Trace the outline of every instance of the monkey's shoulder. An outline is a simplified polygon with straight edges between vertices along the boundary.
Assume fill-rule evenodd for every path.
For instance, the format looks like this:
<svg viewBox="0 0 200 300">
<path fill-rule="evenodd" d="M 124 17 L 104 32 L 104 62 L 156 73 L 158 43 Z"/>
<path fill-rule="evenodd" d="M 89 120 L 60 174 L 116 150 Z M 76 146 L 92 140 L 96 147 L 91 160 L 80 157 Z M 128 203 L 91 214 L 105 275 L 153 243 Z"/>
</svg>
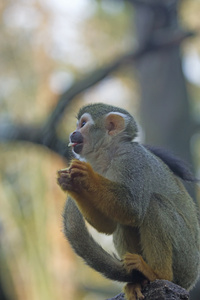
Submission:
<svg viewBox="0 0 200 300">
<path fill-rule="evenodd" d="M 164 161 L 158 156 L 156 156 L 153 152 L 148 150 L 147 148 L 140 144 L 136 142 L 132 142 L 125 145 L 124 150 L 119 151 L 115 157 L 113 157 L 113 165 L 118 168 L 121 169 L 121 168 L 125 170 L 131 170 L 131 172 L 136 172 L 140 173 L 144 172 L 147 174 L 148 170 L 150 172 L 155 171 L 155 168 L 161 170 L 164 172 L 169 169 L 168 168 Z"/>
<path fill-rule="evenodd" d="M 159 176 L 164 173 L 169 175 L 171 173 L 175 175 L 183 180 L 192 182 L 196 182 L 198 181 L 192 173 L 189 167 L 183 160 L 176 156 L 171 152 L 165 149 L 157 147 L 147 145 L 143 145 L 136 142 L 132 142 L 126 147 L 126 151 L 127 155 L 123 155 L 122 154 L 122 162 L 125 167 L 126 165 L 131 166 L 134 164 L 134 169 L 138 172 L 137 168 L 139 168 L 141 173 L 143 171 L 147 172 L 153 170 L 154 174 L 156 171 Z M 124 161 L 123 156 L 126 157 Z"/>
</svg>

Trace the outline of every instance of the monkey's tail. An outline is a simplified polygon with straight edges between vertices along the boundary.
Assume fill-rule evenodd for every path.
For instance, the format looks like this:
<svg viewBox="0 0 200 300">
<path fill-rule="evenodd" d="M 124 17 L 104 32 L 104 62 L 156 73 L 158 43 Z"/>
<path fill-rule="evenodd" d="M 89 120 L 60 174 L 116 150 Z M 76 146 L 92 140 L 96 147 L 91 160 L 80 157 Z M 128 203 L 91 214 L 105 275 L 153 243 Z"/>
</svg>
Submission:
<svg viewBox="0 0 200 300">
<path fill-rule="evenodd" d="M 64 213 L 64 232 L 73 249 L 86 263 L 88 265 L 106 277 L 110 279 L 122 282 L 140 282 L 144 277 L 140 272 L 136 270 L 129 274 L 127 272 L 124 267 L 122 262 L 117 258 L 112 256 L 107 252 L 96 242 L 88 231 L 83 218 L 76 205 L 74 201 L 70 198 L 68 198 L 65 208 Z"/>
</svg>

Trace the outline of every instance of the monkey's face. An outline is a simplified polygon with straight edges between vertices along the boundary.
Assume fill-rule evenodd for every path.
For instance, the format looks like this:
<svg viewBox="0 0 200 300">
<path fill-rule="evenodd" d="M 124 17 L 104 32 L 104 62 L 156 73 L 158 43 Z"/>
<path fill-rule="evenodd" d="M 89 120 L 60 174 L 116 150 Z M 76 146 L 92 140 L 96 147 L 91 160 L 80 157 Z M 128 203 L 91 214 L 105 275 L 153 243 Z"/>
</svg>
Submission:
<svg viewBox="0 0 200 300">
<path fill-rule="evenodd" d="M 91 138 L 90 140 L 90 135 L 91 127 L 94 126 L 94 122 L 90 114 L 86 113 L 81 116 L 77 123 L 77 127 L 75 131 L 71 133 L 69 138 L 70 140 L 69 146 L 72 146 L 73 152 L 84 157 L 87 153 L 93 150 L 93 146 L 94 142 Z"/>
<path fill-rule="evenodd" d="M 97 112 L 93 112 L 93 107 L 88 106 L 84 108 L 85 112 L 81 115 L 79 112 L 79 117 L 76 130 L 70 134 L 70 141 L 69 146 L 71 146 L 75 156 L 79 156 L 89 161 L 93 160 L 94 161 L 105 152 L 109 150 L 111 152 L 112 148 L 116 148 L 116 147 L 121 141 L 128 140 L 132 140 L 138 130 L 133 119 L 130 115 L 115 111 L 108 112 L 107 108 L 104 114 Z M 101 104 L 101 107 L 104 113 L 104 109 L 108 106 Z M 89 112 L 86 111 L 87 107 Z"/>
</svg>

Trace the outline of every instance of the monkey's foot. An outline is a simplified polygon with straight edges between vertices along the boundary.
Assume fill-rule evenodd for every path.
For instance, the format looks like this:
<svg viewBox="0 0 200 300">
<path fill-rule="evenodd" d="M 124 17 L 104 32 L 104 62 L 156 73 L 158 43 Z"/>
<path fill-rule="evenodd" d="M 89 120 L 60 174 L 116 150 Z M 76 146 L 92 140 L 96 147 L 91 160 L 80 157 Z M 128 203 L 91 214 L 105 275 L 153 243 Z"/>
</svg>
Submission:
<svg viewBox="0 0 200 300">
<path fill-rule="evenodd" d="M 141 291 L 141 287 L 142 288 L 140 284 L 127 283 L 124 287 L 124 291 L 126 299 L 129 300 L 140 300 L 144 299 L 144 297 Z"/>
<path fill-rule="evenodd" d="M 125 269 L 130 273 L 133 270 L 137 270 L 141 272 L 149 281 L 153 281 L 157 278 L 158 278 L 155 273 L 151 268 L 143 259 L 140 255 L 136 254 L 128 253 L 124 256 L 124 261 L 123 259 Z"/>
</svg>

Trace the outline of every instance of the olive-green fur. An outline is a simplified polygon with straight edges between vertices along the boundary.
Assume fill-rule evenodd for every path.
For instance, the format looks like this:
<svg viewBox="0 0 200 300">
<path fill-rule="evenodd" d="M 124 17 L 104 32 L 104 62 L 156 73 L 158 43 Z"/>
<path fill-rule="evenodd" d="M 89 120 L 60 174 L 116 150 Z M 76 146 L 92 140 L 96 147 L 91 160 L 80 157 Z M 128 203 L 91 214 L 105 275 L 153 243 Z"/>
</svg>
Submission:
<svg viewBox="0 0 200 300">
<path fill-rule="evenodd" d="M 89 138 L 95 140 L 91 142 L 91 149 L 83 159 L 90 163 L 94 171 L 111 183 L 109 192 L 113 195 L 113 203 L 108 202 L 105 196 L 99 200 L 107 202 L 108 211 L 99 212 L 112 220 L 117 224 L 113 234 L 113 241 L 118 254 L 121 260 L 126 252 L 136 253 L 140 255 L 152 269 L 161 273 L 171 267 L 173 275 L 172 281 L 187 289 L 192 288 L 198 279 L 200 268 L 200 232 L 196 207 L 180 179 L 161 159 L 139 143 L 132 141 L 137 133 L 137 126 L 133 117 L 126 111 L 117 107 L 99 103 L 85 106 L 78 112 L 78 120 L 85 113 L 90 114 L 94 122 L 91 126 L 92 130 L 89 133 Z M 77 205 L 71 197 L 67 202 L 64 213 L 64 226 L 65 234 L 76 253 L 84 259 L 87 264 L 110 279 L 128 282 L 137 282 L 140 278 L 137 273 L 127 274 L 122 261 L 110 255 L 97 244 L 89 233 Z M 109 136 L 104 126 L 104 118 L 111 112 L 121 113 L 128 117 L 129 122 L 124 131 L 115 136 Z M 98 126 L 98 134 L 95 136 L 95 126 Z M 92 200 L 97 196 L 92 194 Z M 122 138 L 128 134 L 129 138 Z M 90 147 L 90 140 L 86 146 Z"/>
</svg>

